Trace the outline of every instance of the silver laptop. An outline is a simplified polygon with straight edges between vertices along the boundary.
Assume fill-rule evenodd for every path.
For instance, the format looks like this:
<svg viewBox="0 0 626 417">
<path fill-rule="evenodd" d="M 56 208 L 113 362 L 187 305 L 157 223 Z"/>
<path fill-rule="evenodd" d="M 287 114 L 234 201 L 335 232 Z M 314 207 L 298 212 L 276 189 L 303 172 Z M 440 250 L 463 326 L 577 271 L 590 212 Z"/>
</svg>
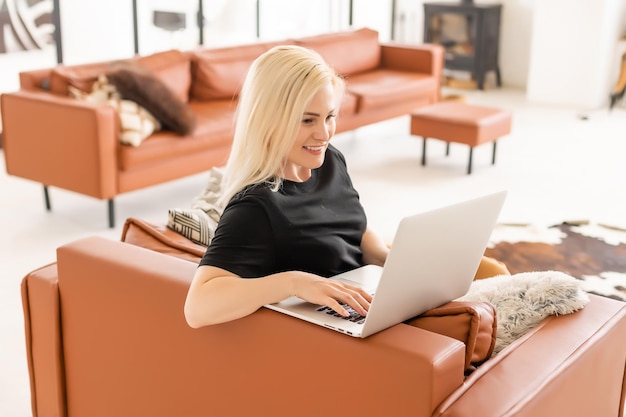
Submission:
<svg viewBox="0 0 626 417">
<path fill-rule="evenodd" d="M 330 278 L 345 281 L 363 288 L 374 296 L 366 318 L 356 314 L 349 318 L 342 317 L 327 307 L 312 304 L 296 297 L 292 297 L 265 307 L 356 337 L 363 338 L 423 313 L 428 310 L 460 297 L 468 291 L 477 270 L 506 197 L 506 190 L 403 218 L 400 222 L 384 267 L 367 265 Z"/>
</svg>

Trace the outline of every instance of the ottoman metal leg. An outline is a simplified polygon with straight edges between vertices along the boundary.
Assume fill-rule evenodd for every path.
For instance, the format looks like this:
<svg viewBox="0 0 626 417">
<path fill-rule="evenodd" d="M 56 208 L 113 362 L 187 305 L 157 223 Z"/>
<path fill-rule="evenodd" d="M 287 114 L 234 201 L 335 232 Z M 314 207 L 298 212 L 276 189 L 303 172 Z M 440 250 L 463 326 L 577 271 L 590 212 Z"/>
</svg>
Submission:
<svg viewBox="0 0 626 417">
<path fill-rule="evenodd" d="M 492 165 L 495 165 L 496 159 L 496 142 L 498 141 L 494 141 L 493 144 L 492 162 Z"/>
<path fill-rule="evenodd" d="M 43 186 L 44 196 L 45 202 L 45 206 L 47 211 L 51 211 L 51 205 L 48 186 L 44 185 Z"/>
<path fill-rule="evenodd" d="M 425 137 L 423 137 L 422 152 L 422 156 L 421 165 L 424 166 L 426 165 L 426 146 L 427 138 Z"/>
<path fill-rule="evenodd" d="M 471 174 L 472 170 L 472 165 L 473 151 L 473 147 L 471 146 L 470 145 L 469 156 L 468 168 L 467 173 L 468 175 Z"/>
<path fill-rule="evenodd" d="M 108 218 L 108 222 L 109 228 L 114 228 L 115 226 L 115 215 L 114 200 L 112 199 L 108 199 L 107 204 Z"/>
<path fill-rule="evenodd" d="M 449 156 L 450 150 L 450 142 L 446 142 L 446 154 L 444 155 Z"/>
</svg>

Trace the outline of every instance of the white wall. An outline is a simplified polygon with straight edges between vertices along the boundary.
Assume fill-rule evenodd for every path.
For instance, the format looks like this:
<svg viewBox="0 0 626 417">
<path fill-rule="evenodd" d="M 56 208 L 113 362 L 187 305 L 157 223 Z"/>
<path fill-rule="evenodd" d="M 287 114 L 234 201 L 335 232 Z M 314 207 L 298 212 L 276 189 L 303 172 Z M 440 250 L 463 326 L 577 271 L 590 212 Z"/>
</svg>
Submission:
<svg viewBox="0 0 626 417">
<path fill-rule="evenodd" d="M 109 0 L 105 1 L 89 0 L 60 0 L 60 11 L 63 58 L 63 62 L 67 64 L 75 64 L 109 60 L 132 56 L 133 52 L 132 11 L 131 2 L 127 0 Z"/>
<path fill-rule="evenodd" d="M 529 71 L 529 67 L 531 44 L 531 34 L 533 15 L 533 8 L 535 0 L 502 0 L 503 7 L 501 19 L 499 60 L 502 79 L 504 85 L 525 89 L 527 84 L 527 79 Z"/>
<path fill-rule="evenodd" d="M 587 109 L 597 108 L 605 105 L 614 80 L 615 68 L 615 58 L 619 37 L 623 34 L 624 12 L 624 2 L 620 0 L 540 0 L 535 4 L 531 47 L 530 68 L 528 77 L 527 96 L 531 101 L 537 101 L 562 104 L 571 104 Z"/>
<path fill-rule="evenodd" d="M 113 59 L 132 56 L 133 50 L 132 11 L 131 2 L 127 0 L 109 0 L 105 1 L 91 0 L 60 0 L 63 54 L 64 62 L 70 64 Z M 22 71 L 53 66 L 57 62 L 56 47 L 47 47 L 43 50 L 37 50 L 0 54 L 0 92 L 15 90 L 19 88 L 18 72 Z"/>
<path fill-rule="evenodd" d="M 503 5 L 500 48 L 500 67 L 504 85 L 527 89 L 528 97 L 535 101 L 555 101 L 579 105 L 606 101 L 616 76 L 618 38 L 626 33 L 626 8 L 624 0 L 499 0 Z M 132 7 L 130 0 L 60 0 L 64 62 L 70 64 L 124 58 L 134 55 Z M 261 40 L 268 40 L 307 35 L 348 28 L 348 0 L 261 0 Z M 195 20 L 198 0 L 138 0 L 140 54 L 173 48 L 189 49 L 197 46 L 198 36 Z M 204 0 L 205 27 L 204 43 L 207 47 L 252 42 L 256 40 L 256 0 Z M 54 65 L 56 61 L 54 48 L 43 51 L 11 53 L 0 55 L 0 92 L 18 89 L 18 71 Z M 391 0 L 354 0 L 354 27 L 369 26 L 379 31 L 383 42 L 391 39 Z M 399 42 L 418 43 L 423 42 L 423 2 L 419 0 L 398 0 L 394 39 Z M 188 29 L 184 32 L 171 34 L 151 25 L 152 10 L 186 12 Z M 474 0 L 478 3 L 490 3 L 498 0 Z"/>
</svg>

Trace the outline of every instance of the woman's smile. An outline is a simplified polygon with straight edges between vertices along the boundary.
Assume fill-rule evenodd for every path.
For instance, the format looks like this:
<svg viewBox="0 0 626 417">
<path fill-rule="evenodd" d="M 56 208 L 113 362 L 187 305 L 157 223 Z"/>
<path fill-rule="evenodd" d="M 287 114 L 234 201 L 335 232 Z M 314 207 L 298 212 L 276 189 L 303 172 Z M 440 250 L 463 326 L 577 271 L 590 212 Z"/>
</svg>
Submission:
<svg viewBox="0 0 626 417">
<path fill-rule="evenodd" d="M 325 145 L 311 146 L 303 146 L 304 149 L 308 151 L 313 153 L 318 154 L 326 150 L 327 144 L 323 144 Z"/>
</svg>

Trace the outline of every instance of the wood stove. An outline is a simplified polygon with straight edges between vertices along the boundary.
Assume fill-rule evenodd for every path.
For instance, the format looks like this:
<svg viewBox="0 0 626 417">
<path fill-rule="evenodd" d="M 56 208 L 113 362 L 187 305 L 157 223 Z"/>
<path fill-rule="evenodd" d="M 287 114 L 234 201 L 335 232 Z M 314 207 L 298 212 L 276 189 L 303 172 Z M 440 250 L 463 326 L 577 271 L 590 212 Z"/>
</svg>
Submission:
<svg viewBox="0 0 626 417">
<path fill-rule="evenodd" d="M 497 86 L 501 86 L 501 78 L 499 66 L 499 42 L 500 20 L 502 4 L 475 4 L 470 0 L 463 0 L 458 3 L 446 3 L 442 2 L 424 3 L 424 42 L 440 44 L 445 47 L 445 69 L 457 71 L 469 71 L 478 88 L 483 90 L 486 72 L 495 71 Z"/>
</svg>

